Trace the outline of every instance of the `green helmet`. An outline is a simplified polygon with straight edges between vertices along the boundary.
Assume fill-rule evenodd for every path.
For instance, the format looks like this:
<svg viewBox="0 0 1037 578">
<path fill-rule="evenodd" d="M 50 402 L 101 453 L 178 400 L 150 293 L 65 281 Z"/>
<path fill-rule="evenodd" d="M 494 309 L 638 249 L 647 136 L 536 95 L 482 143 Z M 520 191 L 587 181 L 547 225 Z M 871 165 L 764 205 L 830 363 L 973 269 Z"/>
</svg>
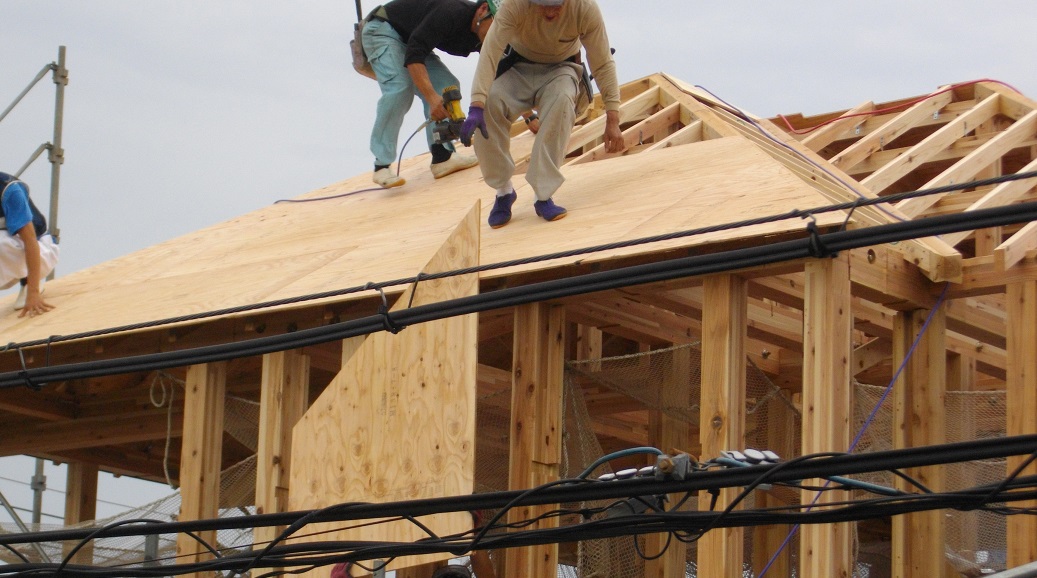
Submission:
<svg viewBox="0 0 1037 578">
<path fill-rule="evenodd" d="M 499 5 L 502 0 L 486 0 L 489 10 L 490 16 L 495 16 L 498 10 Z"/>
</svg>

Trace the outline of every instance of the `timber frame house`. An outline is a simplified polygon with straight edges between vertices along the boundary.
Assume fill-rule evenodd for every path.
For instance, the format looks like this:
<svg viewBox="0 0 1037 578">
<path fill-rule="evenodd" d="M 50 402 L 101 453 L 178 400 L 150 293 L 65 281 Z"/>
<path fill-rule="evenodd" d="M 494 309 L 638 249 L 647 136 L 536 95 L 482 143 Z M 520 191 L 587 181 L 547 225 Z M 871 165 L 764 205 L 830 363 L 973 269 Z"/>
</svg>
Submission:
<svg viewBox="0 0 1037 578">
<path fill-rule="evenodd" d="M 610 290 L 483 312 L 289 350 L 161 370 L 185 383 L 170 408 L 154 407 L 148 390 L 160 371 L 118 373 L 0 390 L 0 455 L 29 454 L 70 465 L 68 524 L 91 519 L 98 470 L 163 482 L 165 462 L 182 495 L 181 521 L 217 517 L 220 470 L 254 453 L 224 433 L 224 401 L 230 396 L 258 402 L 260 409 L 254 506 L 263 513 L 310 509 L 348 501 L 396 500 L 471 493 L 477 480 L 474 446 L 484 442 L 473 416 L 491 394 L 511 389 L 510 487 L 523 489 L 559 477 L 562 370 L 567 360 L 603 358 L 692 343 L 701 345 L 700 419 L 694 424 L 665 418 L 624 395 L 587 386 L 588 408 L 597 438 L 606 450 L 645 445 L 681 449 L 705 458 L 746 445 L 746 359 L 795 401 L 802 414 L 800 454 L 846 450 L 852 441 L 850 383 L 886 384 L 906 359 L 896 387 L 895 448 L 944 443 L 946 392 L 1005 390 L 1007 436 L 1037 432 L 1037 222 L 851 249 L 835 255 Z M 46 295 L 58 308 L 36 319 L 0 316 L 3 342 L 19 344 L 122 327 L 133 329 L 1 351 L 0 372 L 189 350 L 312 329 L 373 315 L 385 303 L 391 311 L 589 273 L 806 238 L 806 219 L 794 218 L 673 238 L 666 235 L 770 215 L 1037 170 L 1037 103 L 1000 83 L 987 81 L 944 86 L 925 95 L 812 116 L 756 118 L 663 73 L 623 85 L 621 117 L 627 148 L 621 155 L 604 153 L 600 102 L 580 118 L 570 141 L 565 183 L 555 198 L 571 212 L 550 225 L 533 215 L 531 188 L 519 176 L 512 223 L 496 231 L 484 224 L 493 196 L 476 168 L 433 181 L 425 155 L 403 161 L 404 188 L 343 195 L 370 186 L 365 174 L 269 207 L 49 282 Z M 863 228 L 1037 200 L 1036 179 L 1028 179 L 815 215 L 812 221 L 821 232 Z M 946 563 L 941 511 L 895 517 L 887 528 L 893 576 L 953 576 Z M 850 576 L 853 562 L 853 533 L 843 525 L 801 527 L 797 559 L 778 562 L 802 577 Z M 698 577 L 731 576 L 762 561 L 743 557 L 743 529 L 709 532 L 698 542 Z M 551 576 L 566 550 L 556 545 L 509 550 L 500 562 L 502 576 Z M 1007 567 L 1037 560 L 1037 518 L 1017 515 L 1007 521 Z M 335 290 L 494 263 L 511 264 L 455 277 L 334 295 Z M 660 558 L 646 563 L 645 576 L 684 576 L 685 546 L 675 544 Z M 534 140 L 519 121 L 511 147 L 521 174 Z M 399 576 L 426 576 L 431 557 L 412 560 Z M 935 489 L 945 484 L 938 470 L 912 472 Z M 539 261 L 535 257 L 600 246 L 596 252 Z M 180 542 L 180 555 L 205 556 L 196 542 Z M 446 515 L 435 523 L 456 529 L 472 522 Z M 908 350 L 926 319 L 929 324 L 912 358 Z M 268 540 L 277 529 L 262 529 L 255 538 Z M 184 317 L 224 309 L 218 317 Z M 723 490 L 721 505 L 737 491 Z"/>
</svg>

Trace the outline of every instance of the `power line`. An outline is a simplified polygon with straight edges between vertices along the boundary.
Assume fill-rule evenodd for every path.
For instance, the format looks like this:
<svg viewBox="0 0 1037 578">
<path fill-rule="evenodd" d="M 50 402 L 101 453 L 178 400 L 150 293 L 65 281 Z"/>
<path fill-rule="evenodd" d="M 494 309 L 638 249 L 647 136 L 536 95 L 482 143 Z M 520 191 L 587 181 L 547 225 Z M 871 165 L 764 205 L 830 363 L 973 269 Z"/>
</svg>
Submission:
<svg viewBox="0 0 1037 578">
<path fill-rule="evenodd" d="M 482 294 L 413 307 L 389 313 L 385 304 L 376 315 L 290 333 L 204 347 L 135 356 L 23 369 L 0 374 L 0 389 L 24 386 L 35 388 L 50 382 L 155 370 L 228 360 L 305 347 L 381 331 L 397 332 L 409 325 L 473 313 L 648 283 L 705 275 L 807 258 L 828 258 L 839 251 L 948 233 L 1014 224 L 1037 220 L 1037 201 L 1012 205 L 850 230 L 821 233 L 809 222 L 805 238 L 748 248 L 681 258 L 502 289 Z"/>
</svg>

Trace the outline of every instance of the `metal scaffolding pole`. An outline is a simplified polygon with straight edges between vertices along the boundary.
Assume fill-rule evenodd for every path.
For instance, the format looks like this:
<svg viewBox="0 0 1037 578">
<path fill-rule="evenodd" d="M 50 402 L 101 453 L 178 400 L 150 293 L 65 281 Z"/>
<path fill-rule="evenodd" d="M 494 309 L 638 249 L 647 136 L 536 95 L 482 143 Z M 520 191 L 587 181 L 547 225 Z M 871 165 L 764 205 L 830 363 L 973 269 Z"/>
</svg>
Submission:
<svg viewBox="0 0 1037 578">
<path fill-rule="evenodd" d="M 60 240 L 60 231 L 58 225 L 58 216 L 60 173 L 60 168 L 64 161 L 64 151 L 62 143 L 64 91 L 68 81 L 68 71 L 65 64 L 66 46 L 60 46 L 57 65 L 53 73 L 53 81 L 56 86 L 54 125 L 53 139 L 51 144 L 49 158 L 51 165 L 51 180 L 49 222 L 49 232 L 55 240 Z M 49 278 L 53 278 L 55 272 L 51 271 Z"/>
</svg>

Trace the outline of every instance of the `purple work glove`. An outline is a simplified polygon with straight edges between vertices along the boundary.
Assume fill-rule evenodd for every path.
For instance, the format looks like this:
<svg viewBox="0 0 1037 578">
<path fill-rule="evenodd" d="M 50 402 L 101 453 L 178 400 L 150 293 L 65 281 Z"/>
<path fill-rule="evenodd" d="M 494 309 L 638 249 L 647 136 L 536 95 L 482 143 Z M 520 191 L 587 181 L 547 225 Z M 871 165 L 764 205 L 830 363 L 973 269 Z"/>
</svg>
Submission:
<svg viewBox="0 0 1037 578">
<path fill-rule="evenodd" d="M 484 118 L 484 111 L 482 107 L 470 106 L 468 115 L 462 125 L 460 133 L 460 139 L 463 145 L 467 147 L 472 146 L 472 137 L 477 127 L 484 138 L 488 138 L 488 134 Z"/>
</svg>

